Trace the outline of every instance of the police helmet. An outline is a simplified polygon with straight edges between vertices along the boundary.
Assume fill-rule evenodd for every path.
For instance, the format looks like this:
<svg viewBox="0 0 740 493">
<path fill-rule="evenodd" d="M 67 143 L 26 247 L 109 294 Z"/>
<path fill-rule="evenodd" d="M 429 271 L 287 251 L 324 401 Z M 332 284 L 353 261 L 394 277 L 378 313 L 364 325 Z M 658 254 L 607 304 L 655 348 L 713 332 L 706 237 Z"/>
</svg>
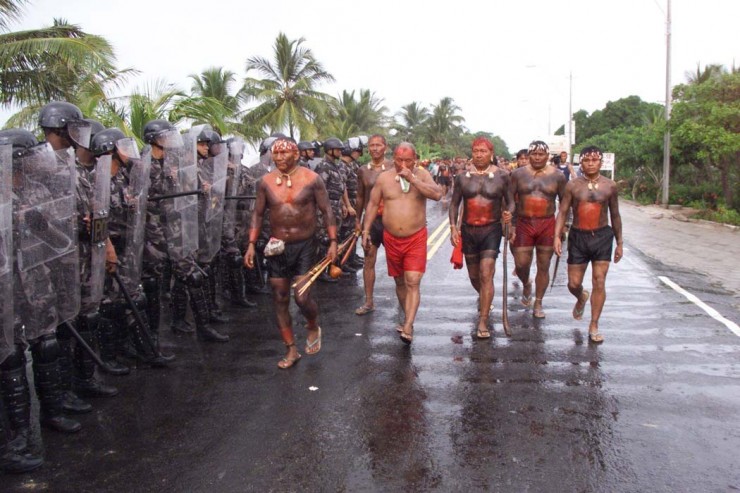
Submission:
<svg viewBox="0 0 740 493">
<path fill-rule="evenodd" d="M 275 132 L 270 134 L 270 137 L 274 137 L 276 139 L 283 138 L 287 138 L 289 137 L 280 132 Z"/>
<path fill-rule="evenodd" d="M 53 102 L 49 103 L 42 108 L 39 115 L 39 126 L 43 128 L 64 128 L 70 122 L 83 120 L 83 115 L 80 109 L 72 103 L 63 102 Z"/>
<path fill-rule="evenodd" d="M 350 137 L 347 142 L 348 147 L 350 148 L 351 152 L 358 152 L 362 153 L 364 146 L 360 137 Z"/>
<path fill-rule="evenodd" d="M 272 144 L 279 138 L 271 136 L 266 138 L 260 143 L 259 150 L 259 154 L 262 155 L 266 154 L 267 151 L 271 150 Z"/>
<path fill-rule="evenodd" d="M 314 146 L 312 142 L 306 141 L 301 141 L 297 144 L 299 151 L 303 151 L 312 150 L 314 149 Z"/>
<path fill-rule="evenodd" d="M 144 141 L 149 144 L 156 144 L 156 140 L 158 136 L 165 132 L 175 130 L 175 127 L 168 121 L 160 119 L 156 119 L 150 121 L 145 124 L 143 132 Z"/>
<path fill-rule="evenodd" d="M 17 128 L 12 128 L 10 129 L 0 130 L 0 145 L 11 145 L 12 149 L 13 159 L 18 158 L 23 156 L 27 150 L 37 145 L 38 143 L 34 135 L 28 130 Z"/>
<path fill-rule="evenodd" d="M 327 152 L 333 149 L 343 149 L 344 145 L 338 138 L 333 137 L 326 139 L 323 143 L 323 148 L 325 152 Z"/>
<path fill-rule="evenodd" d="M 102 123 L 96 120 L 88 118 L 84 118 L 83 120 L 89 123 L 91 127 L 91 139 L 96 134 L 104 130 L 105 130 L 105 128 Z"/>
<path fill-rule="evenodd" d="M 345 142 L 344 141 L 341 151 L 342 156 L 351 156 L 352 150 L 351 146 L 349 141 Z"/>
<path fill-rule="evenodd" d="M 122 139 L 126 138 L 125 134 L 120 129 L 114 128 L 110 128 L 97 133 L 92 139 L 91 144 L 91 150 L 96 157 L 107 153 L 115 151 L 117 142 Z"/>
<path fill-rule="evenodd" d="M 322 144 L 322 142 L 317 140 L 315 140 L 312 142 L 314 149 L 316 158 L 317 157 L 319 157 L 321 152 Z"/>
</svg>

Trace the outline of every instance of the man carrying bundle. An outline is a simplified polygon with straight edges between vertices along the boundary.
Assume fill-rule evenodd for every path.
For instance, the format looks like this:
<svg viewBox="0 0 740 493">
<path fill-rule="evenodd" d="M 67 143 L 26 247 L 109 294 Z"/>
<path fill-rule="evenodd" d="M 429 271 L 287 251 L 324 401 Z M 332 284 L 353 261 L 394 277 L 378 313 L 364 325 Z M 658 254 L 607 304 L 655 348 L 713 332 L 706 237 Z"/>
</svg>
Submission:
<svg viewBox="0 0 740 493">
<path fill-rule="evenodd" d="M 307 273 L 315 262 L 315 235 L 317 211 L 321 211 L 329 239 L 327 258 L 333 262 L 337 255 L 337 231 L 334 217 L 325 185 L 316 173 L 307 168 L 298 165 L 299 151 L 295 142 L 288 138 L 278 138 L 272 146 L 272 156 L 276 169 L 265 175 L 258 183 L 256 202 L 249 234 L 249 244 L 244 260 L 247 267 L 251 269 L 255 264 L 255 245 L 259 237 L 264 213 L 266 209 L 270 210 L 272 237 L 265 250 L 270 272 L 270 281 L 276 313 L 276 320 L 288 352 L 278 363 L 278 368 L 287 369 L 294 365 L 301 357 L 296 348 L 289 309 L 291 281 Z M 307 354 L 317 354 L 321 348 L 321 330 L 318 324 L 318 306 L 308 290 L 295 291 L 295 301 L 307 321 L 308 333 L 305 350 Z"/>
</svg>

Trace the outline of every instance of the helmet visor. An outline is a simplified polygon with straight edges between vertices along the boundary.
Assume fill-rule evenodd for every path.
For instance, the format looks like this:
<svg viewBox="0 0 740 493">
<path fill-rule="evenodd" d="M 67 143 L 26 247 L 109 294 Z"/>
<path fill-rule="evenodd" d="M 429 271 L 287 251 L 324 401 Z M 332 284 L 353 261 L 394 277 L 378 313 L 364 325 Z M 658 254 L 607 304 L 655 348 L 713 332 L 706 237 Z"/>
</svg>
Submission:
<svg viewBox="0 0 740 493">
<path fill-rule="evenodd" d="M 174 130 L 165 130 L 161 132 L 156 135 L 155 140 L 156 144 L 164 148 L 175 148 L 182 147 L 184 144 L 182 136 L 177 130 L 173 129 Z"/>
<path fill-rule="evenodd" d="M 66 126 L 68 135 L 73 142 L 79 146 L 89 150 L 92 127 L 91 124 L 83 120 L 69 121 Z"/>
<path fill-rule="evenodd" d="M 119 155 L 121 157 L 122 161 L 126 162 L 132 159 L 139 159 L 140 155 L 138 147 L 135 138 L 126 137 L 128 138 L 119 139 L 115 145 Z"/>
</svg>

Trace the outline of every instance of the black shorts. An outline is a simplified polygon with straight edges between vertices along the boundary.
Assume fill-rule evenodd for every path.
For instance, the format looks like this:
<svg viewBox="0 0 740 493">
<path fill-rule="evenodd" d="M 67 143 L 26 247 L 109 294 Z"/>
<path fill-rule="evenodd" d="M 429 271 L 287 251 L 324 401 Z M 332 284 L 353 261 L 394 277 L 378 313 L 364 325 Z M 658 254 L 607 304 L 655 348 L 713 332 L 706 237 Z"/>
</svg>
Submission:
<svg viewBox="0 0 740 493">
<path fill-rule="evenodd" d="M 582 230 L 574 228 L 571 229 L 568 240 L 568 264 L 586 264 L 592 261 L 611 261 L 614 234 L 611 226 L 605 226 L 595 230 Z"/>
<path fill-rule="evenodd" d="M 445 186 L 449 186 L 451 182 L 451 181 L 450 177 L 442 176 L 440 176 L 439 179 L 439 185 Z"/>
<path fill-rule="evenodd" d="M 479 226 L 474 226 L 463 224 L 461 230 L 461 236 L 463 244 L 463 253 L 467 256 L 479 256 L 487 258 L 497 258 L 499 251 L 503 232 L 501 222 L 496 222 L 487 225 Z"/>
<path fill-rule="evenodd" d="M 383 233 L 384 229 L 382 221 L 382 216 L 377 216 L 371 225 L 370 232 L 370 239 L 372 244 L 378 249 L 383 243 Z"/>
<path fill-rule="evenodd" d="M 282 254 L 270 257 L 265 257 L 271 278 L 282 279 L 291 279 L 297 276 L 304 274 L 310 270 L 316 262 L 316 242 L 314 238 L 292 243 L 286 243 L 284 251 Z"/>
</svg>

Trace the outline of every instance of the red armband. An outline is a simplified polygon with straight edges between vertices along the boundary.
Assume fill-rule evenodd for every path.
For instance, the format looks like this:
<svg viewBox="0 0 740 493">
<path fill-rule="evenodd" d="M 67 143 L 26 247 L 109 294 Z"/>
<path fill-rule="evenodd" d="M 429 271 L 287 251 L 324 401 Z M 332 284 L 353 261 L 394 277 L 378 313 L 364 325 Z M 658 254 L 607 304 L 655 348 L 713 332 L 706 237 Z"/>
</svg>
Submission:
<svg viewBox="0 0 740 493">
<path fill-rule="evenodd" d="M 256 243 L 260 233 L 260 229 L 258 228 L 250 228 L 249 235 L 249 243 L 253 243 L 252 244 Z"/>
</svg>

